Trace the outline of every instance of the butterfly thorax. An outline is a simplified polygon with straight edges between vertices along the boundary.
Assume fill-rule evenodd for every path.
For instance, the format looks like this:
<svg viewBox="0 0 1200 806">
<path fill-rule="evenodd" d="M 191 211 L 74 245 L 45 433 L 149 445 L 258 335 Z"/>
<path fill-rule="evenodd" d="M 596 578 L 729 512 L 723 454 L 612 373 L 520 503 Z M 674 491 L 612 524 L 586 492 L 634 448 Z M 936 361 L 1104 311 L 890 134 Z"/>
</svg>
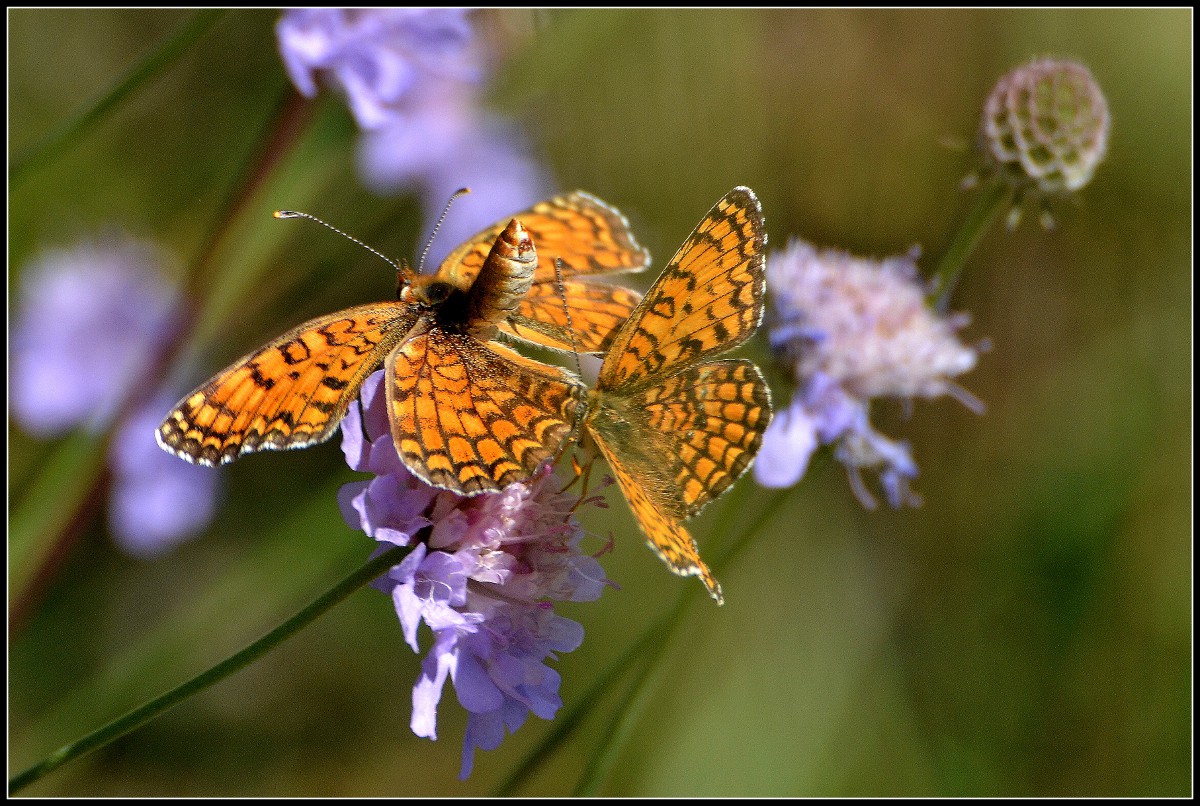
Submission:
<svg viewBox="0 0 1200 806">
<path fill-rule="evenodd" d="M 469 294 L 454 284 L 435 275 L 419 275 L 401 289 L 399 301 L 412 304 L 418 313 L 410 335 L 427 332 L 435 328 L 449 334 L 465 334 L 469 332 Z"/>
</svg>

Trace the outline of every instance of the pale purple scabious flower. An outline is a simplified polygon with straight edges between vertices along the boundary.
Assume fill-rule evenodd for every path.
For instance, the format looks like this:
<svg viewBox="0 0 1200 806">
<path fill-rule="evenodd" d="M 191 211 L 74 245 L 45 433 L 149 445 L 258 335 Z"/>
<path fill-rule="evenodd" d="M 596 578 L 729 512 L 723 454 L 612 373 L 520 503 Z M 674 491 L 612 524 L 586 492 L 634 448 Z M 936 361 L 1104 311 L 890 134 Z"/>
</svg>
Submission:
<svg viewBox="0 0 1200 806">
<path fill-rule="evenodd" d="M 114 426 L 108 457 L 112 475 L 109 523 L 116 544 L 133 556 L 150 557 L 165 552 L 204 527 L 214 514 L 219 476 L 209 469 L 194 467 L 164 453 L 155 442 L 155 426 L 179 395 L 160 393 L 113 423 L 134 395 L 144 394 L 156 381 L 148 376 L 180 326 L 182 311 L 179 292 L 161 273 L 168 259 L 151 244 L 112 235 L 104 241 L 46 252 L 23 270 L 12 335 L 10 388 L 13 420 L 33 435 L 52 438 L 79 426 L 95 431 Z"/>
<path fill-rule="evenodd" d="M 982 412 L 982 404 L 950 379 L 973 368 L 979 351 L 960 342 L 955 333 L 967 323 L 966 315 L 939 316 L 926 302 L 927 290 L 917 274 L 915 252 L 878 261 L 855 257 L 837 250 L 820 250 L 795 238 L 787 249 L 768 260 L 767 284 L 772 296 L 770 339 L 772 346 L 794 373 L 798 387 L 789 407 L 777 413 L 767 430 L 754 468 L 756 479 L 766 487 L 789 487 L 801 478 L 816 447 L 833 444 L 835 457 L 847 467 L 852 487 L 863 505 L 872 508 L 877 504 L 861 479 L 861 469 L 877 469 L 889 503 L 894 507 L 920 503 L 908 484 L 918 471 L 907 444 L 890 439 L 871 427 L 868 408 L 873 397 L 928 398 L 949 394 L 974 411 Z"/>
<path fill-rule="evenodd" d="M 200 532 L 215 516 L 221 475 L 218 469 L 190 464 L 162 450 L 154 435 L 164 415 L 179 400 L 180 393 L 165 394 L 160 392 L 123 419 L 110 446 L 109 461 L 114 475 L 108 514 L 114 540 L 127 554 L 148 560 L 164 554 Z"/>
<path fill-rule="evenodd" d="M 505 216 L 529 206 L 548 195 L 552 184 L 548 173 L 530 151 L 516 126 L 480 108 L 461 88 L 450 88 L 440 94 L 440 98 L 408 121 L 363 134 L 359 152 L 360 175 L 366 185 L 380 194 L 411 187 L 420 188 L 427 223 L 435 221 L 453 192 L 467 186 L 471 191 L 444 221 L 429 256 L 433 265 L 463 241 Z"/>
<path fill-rule="evenodd" d="M 289 76 L 302 94 L 309 98 L 316 96 L 318 78 L 342 91 L 360 127 L 368 131 L 409 116 L 415 105 L 413 98 L 432 80 L 447 78 L 462 82 L 477 82 L 482 76 L 481 55 L 465 9 L 431 8 L 348 9 L 306 8 L 286 10 L 276 25 L 280 51 Z"/>
<path fill-rule="evenodd" d="M 96 431 L 108 425 L 179 322 L 178 293 L 160 274 L 163 258 L 150 244 L 121 237 L 114 237 L 70 249 L 48 250 L 23 269 L 11 344 L 11 399 L 13 416 L 26 431 L 41 437 L 54 437 L 80 425 Z"/>
<path fill-rule="evenodd" d="M 464 9 L 369 9 L 353 10 L 305 9 L 286 11 L 276 27 L 286 68 L 300 91 L 311 98 L 317 92 L 316 74 L 342 89 L 362 131 L 358 153 L 359 172 L 365 185 L 380 194 L 417 189 L 422 197 L 427 223 L 435 221 L 454 191 L 465 186 L 473 192 L 446 221 L 430 255 L 434 263 L 460 243 L 503 217 L 546 197 L 552 185 L 547 172 L 532 153 L 516 126 L 483 107 L 482 83 L 489 54 Z"/>
<path fill-rule="evenodd" d="M 560 483 L 547 470 L 527 484 L 511 484 L 503 492 L 467 497 L 431 487 L 413 476 L 401 463 L 391 437 L 380 370 L 364 382 L 361 409 L 356 401 L 343 422 L 343 449 L 351 468 L 376 474 L 375 479 L 343 485 L 338 497 L 346 522 L 384 544 L 413 545 L 415 550 L 374 584 L 391 595 L 407 642 L 418 652 L 417 628 L 423 621 L 433 632 L 433 644 L 413 691 L 412 731 L 421 737 L 436 738 L 436 709 L 447 677 L 451 678 L 460 703 L 469 713 L 460 778 L 470 774 L 476 748 L 493 749 L 531 713 L 550 720 L 562 703 L 558 693 L 561 678 L 546 662 L 581 645 L 582 626 L 553 613 L 552 601 L 594 601 L 609 584 L 598 561 L 579 549 L 584 534 L 573 514 L 579 497 L 557 491 Z"/>
</svg>

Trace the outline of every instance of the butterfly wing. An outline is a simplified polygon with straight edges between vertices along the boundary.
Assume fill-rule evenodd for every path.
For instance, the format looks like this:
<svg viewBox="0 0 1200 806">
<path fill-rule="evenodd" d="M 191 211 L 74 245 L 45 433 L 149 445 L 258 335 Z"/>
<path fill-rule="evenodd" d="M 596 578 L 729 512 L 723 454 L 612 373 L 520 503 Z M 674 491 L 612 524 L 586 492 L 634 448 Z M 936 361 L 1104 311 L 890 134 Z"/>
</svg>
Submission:
<svg viewBox="0 0 1200 806">
<path fill-rule="evenodd" d="M 533 279 L 533 288 L 521 300 L 507 321 L 500 323 L 501 330 L 518 339 L 563 351 L 601 352 L 615 327 L 627 318 L 641 297 L 625 288 L 584 279 L 589 275 L 643 270 L 649 263 L 649 254 L 634 238 L 625 219 L 618 211 L 588 193 L 577 191 L 547 199 L 514 216 L 526 228 L 537 250 L 538 260 Z M 449 255 L 438 270 L 458 288 L 469 288 L 481 271 L 496 240 L 509 221 L 504 220 L 464 243 Z M 556 263 L 561 260 L 561 270 L 556 270 Z M 558 288 L 561 275 L 563 288 Z"/>
<path fill-rule="evenodd" d="M 604 399 L 616 411 L 600 421 L 613 419 L 613 415 L 631 425 L 634 440 L 653 452 L 655 471 L 644 486 L 647 494 L 663 513 L 682 520 L 693 516 L 725 491 L 748 468 L 758 450 L 771 416 L 769 390 L 757 367 L 745 359 L 715 361 L 684 370 L 662 383 L 628 396 Z"/>
<path fill-rule="evenodd" d="M 721 199 L 688 237 L 630 317 L 612 339 L 588 405 L 587 429 L 608 461 L 650 545 L 675 573 L 699 575 L 713 597 L 720 603 L 720 589 L 681 522 L 725 491 L 753 460 L 770 417 L 769 392 L 757 367 L 745 360 L 705 361 L 745 341 L 759 325 L 763 314 L 765 229 L 758 201 L 750 189 L 738 187 Z"/>
<path fill-rule="evenodd" d="M 405 465 L 428 484 L 466 495 L 502 490 L 508 484 L 529 479 L 541 464 L 555 456 L 574 427 L 582 386 L 564 371 L 525 358 L 501 345 L 483 342 L 468 335 L 433 328 L 406 341 L 387 358 L 387 399 L 394 443 Z"/>
<path fill-rule="evenodd" d="M 642 297 L 636 292 L 619 286 L 576 280 L 563 280 L 561 290 L 557 283 L 536 283 L 518 303 L 513 313 L 500 327 L 503 332 L 518 339 L 560 351 L 576 351 L 584 353 L 601 353 L 607 351 L 609 343 L 622 323 L 629 317 Z"/>
<path fill-rule="evenodd" d="M 252 451 L 300 448 L 323 442 L 333 434 L 364 380 L 414 325 L 419 315 L 413 306 L 402 302 L 383 302 L 351 308 L 306 322 L 239 360 L 182 399 L 159 426 L 156 436 L 161 447 L 191 462 L 206 465 L 225 464 Z"/>
<path fill-rule="evenodd" d="M 739 186 L 719 200 L 685 241 L 623 327 L 613 339 L 597 380 L 598 389 L 628 391 L 642 384 L 651 385 L 666 376 L 733 348 L 747 339 L 762 321 L 765 286 L 764 257 L 766 233 L 759 203 L 751 189 Z"/>
<path fill-rule="evenodd" d="M 443 261 L 438 273 L 444 274 L 460 288 L 469 287 L 483 265 L 494 242 L 512 218 L 518 219 L 529 232 L 540 254 L 534 282 L 554 282 L 556 277 L 555 260 L 562 259 L 562 277 L 634 271 L 640 271 L 649 265 L 649 254 L 634 238 L 623 215 L 596 197 L 581 191 L 576 191 L 539 202 L 527 210 L 508 217 L 476 235 L 458 247 Z"/>
<path fill-rule="evenodd" d="M 657 473 L 657 462 L 661 457 L 643 451 L 636 442 L 621 442 L 621 428 L 605 429 L 603 438 L 593 424 L 590 433 L 610 466 L 621 490 L 647 539 L 647 544 L 668 566 L 675 573 L 683 576 L 698 575 L 711 595 L 719 604 L 723 602 L 720 586 L 710 570 L 700 557 L 695 541 L 677 519 L 666 516 L 646 494 L 645 480 Z"/>
</svg>

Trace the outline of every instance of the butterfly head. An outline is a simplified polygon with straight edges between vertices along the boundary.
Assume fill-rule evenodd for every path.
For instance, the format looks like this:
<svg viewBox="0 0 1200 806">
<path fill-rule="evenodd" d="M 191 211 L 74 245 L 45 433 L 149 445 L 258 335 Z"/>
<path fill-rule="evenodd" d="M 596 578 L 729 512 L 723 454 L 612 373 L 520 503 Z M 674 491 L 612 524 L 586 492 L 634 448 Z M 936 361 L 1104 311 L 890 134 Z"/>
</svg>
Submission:
<svg viewBox="0 0 1200 806">
<path fill-rule="evenodd" d="M 401 301 L 410 302 L 426 308 L 437 308 L 441 306 L 459 290 L 454 284 L 437 275 L 418 275 L 411 278 L 405 278 L 399 291 L 398 297 Z"/>
</svg>

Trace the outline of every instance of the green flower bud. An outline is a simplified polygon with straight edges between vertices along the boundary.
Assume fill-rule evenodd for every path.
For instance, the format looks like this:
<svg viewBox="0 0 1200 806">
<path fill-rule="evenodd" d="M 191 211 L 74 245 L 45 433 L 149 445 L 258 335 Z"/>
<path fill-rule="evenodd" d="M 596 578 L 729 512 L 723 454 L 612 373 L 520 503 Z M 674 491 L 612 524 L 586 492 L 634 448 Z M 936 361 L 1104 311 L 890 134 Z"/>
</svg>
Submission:
<svg viewBox="0 0 1200 806">
<path fill-rule="evenodd" d="M 1107 150 L 1110 118 L 1106 100 L 1090 71 L 1079 62 L 1046 58 L 1035 60 L 1008 73 L 1000 79 L 986 101 L 982 114 L 981 143 L 983 150 L 1000 175 L 1022 190 L 1034 187 L 1044 195 L 1069 193 L 1078 190 L 1088 183 Z"/>
</svg>

